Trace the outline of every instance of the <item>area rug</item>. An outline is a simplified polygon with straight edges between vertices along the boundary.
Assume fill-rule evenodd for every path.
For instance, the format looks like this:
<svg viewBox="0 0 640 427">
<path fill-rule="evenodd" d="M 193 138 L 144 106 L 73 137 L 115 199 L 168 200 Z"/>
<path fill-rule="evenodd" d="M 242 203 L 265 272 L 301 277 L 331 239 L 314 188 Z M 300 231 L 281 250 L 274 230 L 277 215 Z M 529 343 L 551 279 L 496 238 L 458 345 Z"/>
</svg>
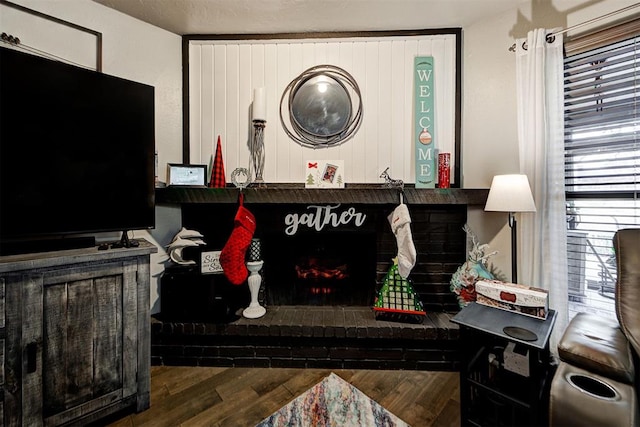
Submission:
<svg viewBox="0 0 640 427">
<path fill-rule="evenodd" d="M 367 396 L 358 389 L 332 372 L 329 376 L 259 423 L 256 427 L 368 427 L 408 427 L 408 424 L 404 422 Z"/>
</svg>

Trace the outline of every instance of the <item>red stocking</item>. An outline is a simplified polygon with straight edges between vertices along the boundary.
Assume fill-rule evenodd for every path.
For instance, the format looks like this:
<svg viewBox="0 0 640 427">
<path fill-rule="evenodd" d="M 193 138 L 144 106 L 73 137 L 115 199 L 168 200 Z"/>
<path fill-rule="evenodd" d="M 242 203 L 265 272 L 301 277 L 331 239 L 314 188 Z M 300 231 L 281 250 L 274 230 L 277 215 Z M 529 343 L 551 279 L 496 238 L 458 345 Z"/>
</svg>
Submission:
<svg viewBox="0 0 640 427">
<path fill-rule="evenodd" d="M 241 193 L 239 201 L 240 205 L 236 213 L 234 221 L 234 228 L 220 255 L 220 261 L 224 274 L 231 283 L 235 285 L 240 285 L 248 278 L 248 271 L 245 264 L 245 256 L 254 232 L 256 228 L 255 216 L 243 206 L 243 196 Z"/>
</svg>

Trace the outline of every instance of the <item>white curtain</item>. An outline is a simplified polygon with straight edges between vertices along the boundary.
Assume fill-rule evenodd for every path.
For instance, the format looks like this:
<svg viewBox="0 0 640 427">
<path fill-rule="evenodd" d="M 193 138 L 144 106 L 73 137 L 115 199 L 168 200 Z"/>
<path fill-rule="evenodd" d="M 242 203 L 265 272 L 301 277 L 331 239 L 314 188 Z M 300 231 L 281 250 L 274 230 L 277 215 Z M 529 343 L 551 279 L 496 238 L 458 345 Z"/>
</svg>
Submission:
<svg viewBox="0 0 640 427">
<path fill-rule="evenodd" d="M 568 299 L 564 171 L 563 66 L 563 45 L 562 34 L 546 38 L 554 30 L 536 29 L 528 33 L 527 38 L 517 40 L 516 58 L 517 108 L 520 172 L 527 175 L 531 185 L 537 212 L 521 214 L 519 224 L 519 282 L 549 290 L 549 307 L 557 311 L 557 318 L 550 343 L 551 349 L 556 354 L 557 342 L 567 325 Z"/>
</svg>

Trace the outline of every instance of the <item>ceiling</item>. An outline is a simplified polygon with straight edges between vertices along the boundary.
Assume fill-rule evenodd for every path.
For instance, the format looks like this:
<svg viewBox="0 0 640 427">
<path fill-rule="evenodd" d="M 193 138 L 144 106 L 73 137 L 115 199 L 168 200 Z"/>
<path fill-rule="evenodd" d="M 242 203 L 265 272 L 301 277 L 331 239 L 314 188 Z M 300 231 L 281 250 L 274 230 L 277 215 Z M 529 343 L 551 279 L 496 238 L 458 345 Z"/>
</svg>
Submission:
<svg viewBox="0 0 640 427">
<path fill-rule="evenodd" d="M 459 27 L 464 27 L 487 18 L 516 8 L 520 5 L 529 4 L 531 0 L 134 0 L 93 0 L 99 3 L 158 27 L 179 35 L 196 34 L 242 34 L 310 32 L 394 30 Z"/>
</svg>

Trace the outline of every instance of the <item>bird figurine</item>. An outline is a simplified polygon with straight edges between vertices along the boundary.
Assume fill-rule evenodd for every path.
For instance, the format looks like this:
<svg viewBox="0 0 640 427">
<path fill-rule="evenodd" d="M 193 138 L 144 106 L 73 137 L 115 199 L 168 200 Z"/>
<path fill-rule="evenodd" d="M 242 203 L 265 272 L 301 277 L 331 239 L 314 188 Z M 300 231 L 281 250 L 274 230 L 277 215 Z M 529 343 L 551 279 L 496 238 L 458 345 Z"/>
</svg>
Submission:
<svg viewBox="0 0 640 427">
<path fill-rule="evenodd" d="M 183 256 L 183 250 L 187 247 L 193 247 L 205 245 L 205 241 L 201 239 L 204 237 L 200 232 L 182 227 L 180 231 L 175 235 L 171 243 L 167 247 L 169 251 L 170 259 L 177 264 L 184 265 L 195 265 L 197 261 L 191 260 L 185 260 Z"/>
<path fill-rule="evenodd" d="M 201 239 L 204 237 L 200 232 L 182 227 L 180 231 L 174 236 L 174 240 L 179 239 L 177 238 L 190 239 Z"/>
</svg>

